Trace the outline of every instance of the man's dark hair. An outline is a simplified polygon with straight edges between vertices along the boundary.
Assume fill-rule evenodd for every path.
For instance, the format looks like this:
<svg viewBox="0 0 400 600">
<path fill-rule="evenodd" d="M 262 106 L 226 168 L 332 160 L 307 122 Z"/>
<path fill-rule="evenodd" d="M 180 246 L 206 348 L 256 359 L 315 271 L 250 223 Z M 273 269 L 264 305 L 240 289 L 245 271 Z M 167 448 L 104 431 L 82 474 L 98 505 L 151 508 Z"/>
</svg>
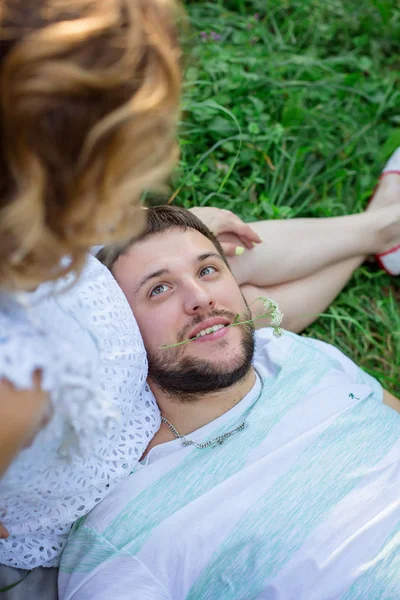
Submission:
<svg viewBox="0 0 400 600">
<path fill-rule="evenodd" d="M 196 230 L 211 241 L 227 265 L 227 262 L 220 243 L 216 237 L 206 226 L 201 220 L 189 211 L 181 207 L 164 205 L 150 208 L 146 210 L 147 220 L 145 228 L 140 235 L 136 236 L 121 244 L 114 244 L 103 247 L 96 255 L 99 260 L 112 272 L 113 266 L 120 256 L 126 254 L 132 245 L 145 239 L 153 235 L 161 233 L 173 228 L 179 228 L 184 231 L 189 228 Z"/>
</svg>

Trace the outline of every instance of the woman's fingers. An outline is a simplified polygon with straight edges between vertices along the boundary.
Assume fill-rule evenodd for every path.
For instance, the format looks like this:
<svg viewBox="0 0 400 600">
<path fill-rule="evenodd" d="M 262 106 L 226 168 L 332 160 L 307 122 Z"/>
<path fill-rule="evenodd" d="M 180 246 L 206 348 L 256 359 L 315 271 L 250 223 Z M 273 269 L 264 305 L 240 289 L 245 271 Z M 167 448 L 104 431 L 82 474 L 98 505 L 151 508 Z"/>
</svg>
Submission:
<svg viewBox="0 0 400 600">
<path fill-rule="evenodd" d="M 212 207 L 195 207 L 189 210 L 194 213 L 215 235 L 226 234 L 233 234 L 237 236 L 241 244 L 248 249 L 252 249 L 254 244 L 262 241 L 258 235 L 250 226 L 246 224 L 232 212 L 226 209 L 220 209 Z M 229 253 L 232 253 L 232 248 L 230 245 L 227 249 Z M 230 256 L 234 254 L 227 254 Z"/>
<path fill-rule="evenodd" d="M 0 523 L 0 539 L 4 539 L 8 537 L 9 535 L 9 533 L 6 527 Z"/>
<path fill-rule="evenodd" d="M 236 235 L 248 249 L 252 249 L 255 243 L 261 243 L 262 241 L 258 234 L 248 225 L 241 221 L 239 218 L 235 217 L 235 220 L 231 221 L 226 228 L 221 229 L 217 234 L 224 233 L 232 233 Z"/>
</svg>

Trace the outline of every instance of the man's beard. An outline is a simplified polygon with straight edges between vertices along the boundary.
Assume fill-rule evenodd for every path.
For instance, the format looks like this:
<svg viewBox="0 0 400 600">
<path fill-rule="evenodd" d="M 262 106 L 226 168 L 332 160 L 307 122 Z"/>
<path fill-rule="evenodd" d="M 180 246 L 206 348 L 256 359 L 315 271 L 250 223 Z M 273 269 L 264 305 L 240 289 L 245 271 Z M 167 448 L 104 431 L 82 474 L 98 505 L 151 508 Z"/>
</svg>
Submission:
<svg viewBox="0 0 400 600">
<path fill-rule="evenodd" d="M 220 363 L 216 365 L 210 360 L 184 356 L 187 345 L 164 349 L 153 352 L 148 350 L 149 378 L 162 390 L 182 401 L 193 401 L 201 394 L 209 393 L 229 387 L 242 380 L 250 370 L 254 352 L 254 327 L 252 322 L 238 325 L 242 334 L 240 344 L 241 352 L 239 357 L 230 365 Z M 197 316 L 178 336 L 178 341 L 184 341 L 186 333 L 190 331 L 196 325 L 212 317 L 219 316 L 228 318 L 232 323 L 237 315 L 225 310 L 216 310 L 204 317 Z M 240 321 L 248 321 L 252 316 L 248 309 L 241 317 Z M 220 342 L 228 344 L 225 339 Z"/>
</svg>

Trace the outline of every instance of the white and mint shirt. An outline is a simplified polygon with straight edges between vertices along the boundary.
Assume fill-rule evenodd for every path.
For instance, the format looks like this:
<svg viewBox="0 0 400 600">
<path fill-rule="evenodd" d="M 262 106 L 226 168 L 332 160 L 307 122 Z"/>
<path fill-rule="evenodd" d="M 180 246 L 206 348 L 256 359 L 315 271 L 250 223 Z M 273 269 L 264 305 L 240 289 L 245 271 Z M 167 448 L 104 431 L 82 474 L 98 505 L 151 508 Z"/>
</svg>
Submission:
<svg viewBox="0 0 400 600">
<path fill-rule="evenodd" d="M 321 342 L 286 333 L 283 338 L 275 339 L 267 328 L 258 332 L 255 365 L 262 379 L 245 398 L 230 411 L 188 437 L 202 442 L 230 430 L 245 419 L 246 427 L 216 448 L 183 447 L 178 439 L 153 448 L 144 462 L 88 515 L 76 524 L 62 558 L 59 582 L 61 600 L 251 600 L 391 600 L 400 599 L 400 415 L 382 403 L 382 390 L 379 384 L 336 349 Z"/>
</svg>

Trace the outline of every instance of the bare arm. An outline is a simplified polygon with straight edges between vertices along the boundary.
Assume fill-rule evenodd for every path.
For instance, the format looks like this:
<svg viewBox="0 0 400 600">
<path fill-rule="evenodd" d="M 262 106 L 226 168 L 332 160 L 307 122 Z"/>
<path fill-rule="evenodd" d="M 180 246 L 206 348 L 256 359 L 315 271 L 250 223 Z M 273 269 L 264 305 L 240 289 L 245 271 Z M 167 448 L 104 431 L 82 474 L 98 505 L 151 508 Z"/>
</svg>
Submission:
<svg viewBox="0 0 400 600">
<path fill-rule="evenodd" d="M 40 389 L 40 373 L 35 373 L 33 377 L 33 388 L 29 390 L 18 390 L 9 382 L 5 380 L 0 380 L 0 479 L 5 472 L 20 450 L 31 442 L 36 433 L 45 422 L 49 411 L 48 395 Z M 0 539 L 7 538 L 9 534 L 8 530 L 0 522 Z"/>
<path fill-rule="evenodd" d="M 383 390 L 383 403 L 400 413 L 400 400 L 394 396 L 386 390 Z"/>
<path fill-rule="evenodd" d="M 5 380 L 0 380 L 0 477 L 4 474 L 11 462 L 22 448 L 30 444 L 36 433 L 44 424 L 48 416 L 49 406 L 49 399 L 47 394 L 40 389 L 40 373 L 36 372 L 32 378 L 33 389 L 18 390 L 9 382 Z"/>
</svg>

